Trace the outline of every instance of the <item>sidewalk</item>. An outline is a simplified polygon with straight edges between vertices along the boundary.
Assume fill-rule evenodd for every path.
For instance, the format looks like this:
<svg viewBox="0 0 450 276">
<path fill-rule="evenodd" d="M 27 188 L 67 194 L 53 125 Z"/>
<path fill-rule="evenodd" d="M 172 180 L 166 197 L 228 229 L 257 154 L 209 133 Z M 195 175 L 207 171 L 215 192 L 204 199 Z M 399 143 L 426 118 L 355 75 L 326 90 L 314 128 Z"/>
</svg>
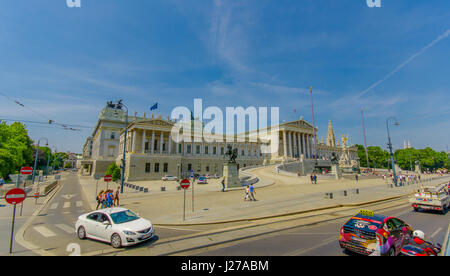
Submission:
<svg viewBox="0 0 450 276">
<path fill-rule="evenodd" d="M 294 177 L 279 175 L 272 172 L 273 166 L 252 169 L 247 171 L 258 176 L 259 182 L 254 185 L 256 202 L 244 201 L 244 188 L 229 190 L 223 193 L 220 184 L 213 181 L 205 185 L 194 184 L 194 195 L 192 195 L 192 185 L 186 192 L 186 218 L 183 222 L 184 191 L 176 189 L 177 182 L 165 182 L 151 181 L 143 183 L 151 189 L 149 193 L 138 192 L 126 187 L 120 198 L 121 206 L 132 210 L 144 217 L 149 219 L 156 225 L 188 225 L 231 222 L 232 221 L 243 221 L 266 217 L 285 215 L 312 209 L 332 207 L 366 202 L 401 196 L 412 193 L 420 184 L 391 188 L 381 179 L 367 179 L 361 178 L 358 183 L 354 180 L 343 180 L 323 179 L 319 177 L 317 185 L 312 185 L 308 177 Z M 96 206 L 95 196 L 96 188 L 96 181 L 86 176 L 79 176 L 80 183 L 87 196 L 93 210 Z M 425 184 L 436 184 L 450 181 L 450 175 Z M 106 183 L 99 181 L 97 191 L 106 189 Z M 333 199 L 325 198 L 325 193 L 333 193 Z M 116 189 L 118 184 L 111 184 L 110 188 Z M 161 191 L 161 185 L 166 186 L 166 191 Z M 143 182 L 136 182 L 137 186 Z M 423 177 L 421 181 L 427 181 Z M 343 192 L 347 190 L 347 196 Z M 194 201 L 194 209 L 191 202 Z"/>
</svg>

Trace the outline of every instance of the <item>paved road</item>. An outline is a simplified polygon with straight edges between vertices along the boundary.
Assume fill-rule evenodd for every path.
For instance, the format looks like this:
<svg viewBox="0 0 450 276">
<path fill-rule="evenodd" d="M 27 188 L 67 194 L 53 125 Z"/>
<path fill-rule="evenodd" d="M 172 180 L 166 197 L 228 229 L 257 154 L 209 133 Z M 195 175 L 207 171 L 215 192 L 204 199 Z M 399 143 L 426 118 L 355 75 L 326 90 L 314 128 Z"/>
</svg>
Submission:
<svg viewBox="0 0 450 276">
<path fill-rule="evenodd" d="M 284 231 L 251 240 L 243 241 L 233 245 L 216 249 L 211 249 L 195 254 L 199 256 L 259 256 L 263 255 L 274 256 L 342 256 L 346 255 L 338 244 L 338 236 L 340 228 L 348 218 L 326 223 L 321 223 L 317 225 Z M 430 240 L 436 243 L 443 243 L 450 218 L 450 211 L 443 215 L 436 213 L 420 213 L 412 211 L 412 207 L 406 206 L 395 209 L 387 209 L 380 213 L 395 216 L 400 218 L 407 222 L 415 229 L 419 229 L 425 232 Z"/>
<path fill-rule="evenodd" d="M 24 237 L 25 241 L 29 242 L 48 253 L 54 255 L 62 256 L 76 253 L 87 254 L 102 250 L 109 251 L 112 247 L 108 244 L 90 240 L 78 240 L 74 227 L 77 219 L 80 215 L 91 211 L 86 198 L 79 183 L 78 178 L 75 174 L 67 174 L 62 182 L 62 186 L 60 189 L 46 205 L 25 231 Z M 139 246 L 149 246 L 162 237 L 167 238 L 194 232 L 188 229 L 166 228 L 158 228 L 156 231 L 156 238 Z M 80 249 L 75 253 L 74 248 Z"/>
</svg>

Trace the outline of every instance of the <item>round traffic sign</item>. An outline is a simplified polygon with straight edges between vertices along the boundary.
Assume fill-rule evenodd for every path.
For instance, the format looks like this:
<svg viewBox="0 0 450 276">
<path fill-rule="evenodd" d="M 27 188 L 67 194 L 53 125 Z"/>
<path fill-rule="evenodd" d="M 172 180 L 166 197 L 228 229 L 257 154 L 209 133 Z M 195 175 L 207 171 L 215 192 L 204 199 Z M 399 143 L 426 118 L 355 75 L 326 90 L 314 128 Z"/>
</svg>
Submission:
<svg viewBox="0 0 450 276">
<path fill-rule="evenodd" d="M 26 197 L 26 194 L 24 190 L 19 188 L 14 188 L 6 193 L 5 198 L 6 201 L 11 204 L 18 204 L 24 201 Z"/>
<path fill-rule="evenodd" d="M 24 167 L 20 170 L 20 174 L 25 175 L 31 175 L 33 171 L 33 168 L 29 167 Z"/>
<path fill-rule="evenodd" d="M 112 176 L 110 175 L 105 175 L 104 177 L 104 181 L 107 182 L 113 181 L 112 180 Z"/>
<path fill-rule="evenodd" d="M 188 189 L 190 185 L 190 181 L 188 179 L 184 179 L 182 180 L 181 180 L 180 184 L 181 188 L 186 189 Z"/>
</svg>

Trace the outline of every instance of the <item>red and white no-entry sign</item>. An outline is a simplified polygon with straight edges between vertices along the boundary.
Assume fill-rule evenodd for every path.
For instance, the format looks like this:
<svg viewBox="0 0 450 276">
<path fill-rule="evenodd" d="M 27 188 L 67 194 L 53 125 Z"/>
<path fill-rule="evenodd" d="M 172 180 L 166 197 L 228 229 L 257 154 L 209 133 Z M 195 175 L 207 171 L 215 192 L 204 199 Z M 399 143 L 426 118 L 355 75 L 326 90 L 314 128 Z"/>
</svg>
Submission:
<svg viewBox="0 0 450 276">
<path fill-rule="evenodd" d="M 10 204 L 18 204 L 24 201 L 26 197 L 26 194 L 24 190 L 19 188 L 14 188 L 6 193 L 5 198 L 6 201 Z"/>
<path fill-rule="evenodd" d="M 181 180 L 180 184 L 181 188 L 186 189 L 188 189 L 190 186 L 190 181 L 188 179 L 184 179 L 182 180 Z"/>
<path fill-rule="evenodd" d="M 104 181 L 107 182 L 113 181 L 112 180 L 112 176 L 110 175 L 105 175 L 104 177 Z"/>
<path fill-rule="evenodd" d="M 20 174 L 25 175 L 31 175 L 33 171 L 33 168 L 29 167 L 24 167 L 20 170 Z"/>
</svg>

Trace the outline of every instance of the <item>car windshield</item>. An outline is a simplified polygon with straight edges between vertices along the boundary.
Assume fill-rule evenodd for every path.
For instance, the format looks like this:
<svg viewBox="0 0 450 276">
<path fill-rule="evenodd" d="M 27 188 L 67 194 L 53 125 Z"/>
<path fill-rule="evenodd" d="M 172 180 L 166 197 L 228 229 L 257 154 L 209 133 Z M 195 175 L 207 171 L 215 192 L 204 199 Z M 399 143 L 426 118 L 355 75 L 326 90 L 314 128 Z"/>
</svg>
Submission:
<svg viewBox="0 0 450 276">
<path fill-rule="evenodd" d="M 115 224 L 120 224 L 125 223 L 139 219 L 139 217 L 130 211 L 128 210 L 120 212 L 110 214 L 111 218 Z"/>
</svg>

